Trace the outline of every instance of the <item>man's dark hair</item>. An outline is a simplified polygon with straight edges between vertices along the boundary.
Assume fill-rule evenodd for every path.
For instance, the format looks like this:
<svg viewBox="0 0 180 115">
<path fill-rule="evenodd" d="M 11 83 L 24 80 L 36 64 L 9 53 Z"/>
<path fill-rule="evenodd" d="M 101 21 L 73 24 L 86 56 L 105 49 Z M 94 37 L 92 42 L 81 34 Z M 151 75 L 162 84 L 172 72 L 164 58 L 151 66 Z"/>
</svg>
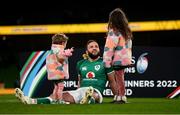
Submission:
<svg viewBox="0 0 180 115">
<path fill-rule="evenodd" d="M 86 48 L 87 50 L 88 46 L 91 42 L 94 42 L 99 43 L 95 40 L 88 40 L 86 46 Z"/>
</svg>

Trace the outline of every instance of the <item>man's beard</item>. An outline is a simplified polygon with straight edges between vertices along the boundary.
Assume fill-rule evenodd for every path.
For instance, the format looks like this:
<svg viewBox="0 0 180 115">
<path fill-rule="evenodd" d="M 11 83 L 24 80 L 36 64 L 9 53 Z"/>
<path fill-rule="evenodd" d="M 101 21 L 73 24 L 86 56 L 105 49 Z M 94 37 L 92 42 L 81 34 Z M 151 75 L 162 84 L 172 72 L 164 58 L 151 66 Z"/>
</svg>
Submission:
<svg viewBox="0 0 180 115">
<path fill-rule="evenodd" d="M 100 52 L 99 52 L 96 54 L 90 53 L 88 50 L 88 55 L 91 59 L 95 59 L 99 57 L 100 56 Z"/>
</svg>

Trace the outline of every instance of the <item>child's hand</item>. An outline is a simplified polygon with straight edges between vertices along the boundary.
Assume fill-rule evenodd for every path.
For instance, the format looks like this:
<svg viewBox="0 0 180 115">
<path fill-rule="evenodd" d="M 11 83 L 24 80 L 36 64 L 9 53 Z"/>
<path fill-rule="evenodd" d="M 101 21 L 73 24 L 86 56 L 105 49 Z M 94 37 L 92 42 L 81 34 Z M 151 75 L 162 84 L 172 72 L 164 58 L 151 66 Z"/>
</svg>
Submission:
<svg viewBox="0 0 180 115">
<path fill-rule="evenodd" d="M 69 57 L 72 56 L 72 52 L 74 51 L 73 47 L 70 49 L 68 49 L 64 50 L 65 56 Z"/>
</svg>

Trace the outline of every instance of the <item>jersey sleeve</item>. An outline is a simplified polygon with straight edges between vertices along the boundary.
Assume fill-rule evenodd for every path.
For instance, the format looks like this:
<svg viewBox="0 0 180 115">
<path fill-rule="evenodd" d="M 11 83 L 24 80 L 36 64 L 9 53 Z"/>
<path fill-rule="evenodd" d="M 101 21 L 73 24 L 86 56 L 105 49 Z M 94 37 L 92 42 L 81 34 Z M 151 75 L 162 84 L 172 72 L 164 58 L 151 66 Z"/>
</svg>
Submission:
<svg viewBox="0 0 180 115">
<path fill-rule="evenodd" d="M 62 66 L 63 65 L 59 63 L 59 64 L 54 63 L 56 62 L 56 58 L 55 54 L 51 54 L 47 56 L 46 61 L 46 65 L 48 76 L 48 80 L 63 79 L 65 78 L 65 74 L 64 70 Z"/>
<path fill-rule="evenodd" d="M 113 31 L 114 30 L 109 30 L 108 35 L 106 39 L 106 43 L 105 44 L 103 56 L 103 61 L 105 65 L 105 67 L 109 68 L 110 66 L 111 68 L 112 58 L 114 54 L 114 50 L 117 46 L 119 41 L 119 36 L 116 35 Z"/>
<path fill-rule="evenodd" d="M 84 60 L 79 60 L 81 61 L 78 61 L 76 65 L 76 69 L 79 77 L 80 73 L 80 67 Z"/>
<path fill-rule="evenodd" d="M 105 68 L 105 70 L 106 74 L 110 74 L 110 73 L 114 72 L 113 67 L 109 67 L 111 68 Z"/>
</svg>

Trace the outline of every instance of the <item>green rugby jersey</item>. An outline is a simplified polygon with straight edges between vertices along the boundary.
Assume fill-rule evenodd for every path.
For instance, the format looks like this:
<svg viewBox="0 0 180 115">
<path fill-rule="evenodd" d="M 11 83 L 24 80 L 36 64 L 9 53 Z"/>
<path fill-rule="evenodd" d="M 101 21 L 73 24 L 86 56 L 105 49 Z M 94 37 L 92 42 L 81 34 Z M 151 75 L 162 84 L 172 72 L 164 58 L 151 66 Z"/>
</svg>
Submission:
<svg viewBox="0 0 180 115">
<path fill-rule="evenodd" d="M 77 69 L 78 73 L 81 77 L 80 78 L 80 87 L 86 87 L 91 86 L 97 89 L 102 93 L 104 92 L 102 91 L 104 91 L 107 79 L 107 73 L 109 73 L 113 71 L 113 69 L 111 68 L 108 69 L 104 67 L 103 60 L 104 59 L 100 58 L 98 60 L 91 62 L 90 61 L 85 59 L 78 61 L 77 65 Z"/>
</svg>

